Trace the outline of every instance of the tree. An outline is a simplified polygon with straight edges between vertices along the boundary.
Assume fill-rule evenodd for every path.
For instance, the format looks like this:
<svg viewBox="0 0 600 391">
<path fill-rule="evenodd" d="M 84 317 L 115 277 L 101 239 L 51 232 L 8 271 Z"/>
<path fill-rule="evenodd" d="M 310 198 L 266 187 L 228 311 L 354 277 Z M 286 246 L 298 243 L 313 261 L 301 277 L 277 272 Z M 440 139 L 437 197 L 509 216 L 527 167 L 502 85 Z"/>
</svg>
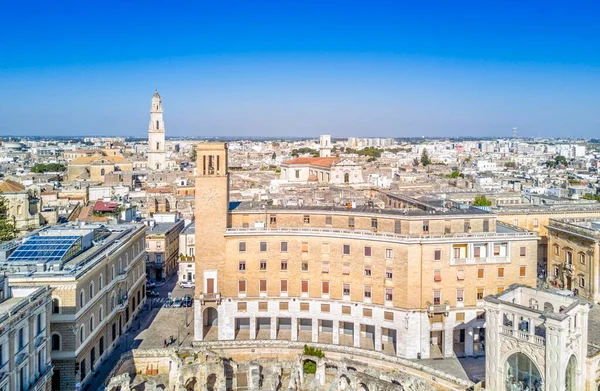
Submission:
<svg viewBox="0 0 600 391">
<path fill-rule="evenodd" d="M 0 242 L 7 241 L 11 240 L 15 238 L 17 233 L 13 218 L 8 214 L 8 205 L 6 199 L 0 195 Z"/>
<path fill-rule="evenodd" d="M 194 145 L 192 149 L 191 157 L 190 158 L 192 162 L 196 162 L 197 158 L 197 149 L 195 145 Z"/>
<path fill-rule="evenodd" d="M 472 204 L 474 206 L 490 206 L 492 205 L 492 201 L 488 200 L 486 196 L 484 195 L 477 195 L 474 200 Z"/>
<path fill-rule="evenodd" d="M 271 157 L 272 160 L 275 160 L 277 155 L 276 156 L 276 152 L 273 152 L 273 153 Z"/>
<path fill-rule="evenodd" d="M 66 170 L 66 166 L 62 164 L 54 163 L 45 164 L 43 163 L 38 163 L 32 167 L 31 172 L 35 173 L 56 172 L 61 172 Z"/>
<path fill-rule="evenodd" d="M 510 168 L 516 168 L 516 163 L 513 161 L 509 161 L 504 164 L 505 167 Z"/>
<path fill-rule="evenodd" d="M 424 148 L 422 152 L 420 161 L 423 166 L 426 166 L 431 164 L 431 161 L 429 157 L 428 152 L 426 148 Z"/>
</svg>

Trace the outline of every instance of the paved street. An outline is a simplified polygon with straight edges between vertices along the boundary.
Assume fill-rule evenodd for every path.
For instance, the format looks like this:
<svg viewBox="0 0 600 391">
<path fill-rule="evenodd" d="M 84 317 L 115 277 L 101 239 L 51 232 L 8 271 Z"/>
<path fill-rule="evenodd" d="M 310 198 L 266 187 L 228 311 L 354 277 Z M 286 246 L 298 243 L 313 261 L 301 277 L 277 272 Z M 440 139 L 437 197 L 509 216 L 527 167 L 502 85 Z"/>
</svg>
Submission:
<svg viewBox="0 0 600 391">
<path fill-rule="evenodd" d="M 107 376 L 116 364 L 123 353 L 133 348 L 162 348 L 164 340 L 172 336 L 175 340 L 173 344 L 184 346 L 189 346 L 193 337 L 193 308 L 163 308 L 164 303 L 167 299 L 170 291 L 173 298 L 182 297 L 186 294 L 193 295 L 193 289 L 183 289 L 176 285 L 177 276 L 173 275 L 167 282 L 163 283 L 152 289 L 159 293 L 159 297 L 147 299 L 144 310 L 134 320 L 128 332 L 123 334 L 119 339 L 115 348 L 108 357 L 103 359 L 101 365 L 96 365 L 94 377 L 88 384 L 84 390 L 94 391 L 105 382 Z"/>
</svg>

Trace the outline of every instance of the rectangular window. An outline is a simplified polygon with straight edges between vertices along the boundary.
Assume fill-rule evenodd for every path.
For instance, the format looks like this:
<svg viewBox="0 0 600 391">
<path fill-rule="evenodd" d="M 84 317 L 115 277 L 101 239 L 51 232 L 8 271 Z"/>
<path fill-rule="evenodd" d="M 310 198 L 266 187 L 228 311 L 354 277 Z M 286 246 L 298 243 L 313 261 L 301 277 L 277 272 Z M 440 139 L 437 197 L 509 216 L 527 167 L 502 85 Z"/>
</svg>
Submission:
<svg viewBox="0 0 600 391">
<path fill-rule="evenodd" d="M 480 258 L 481 256 L 481 248 L 478 246 L 476 246 L 473 248 L 474 252 L 474 258 Z"/>
<path fill-rule="evenodd" d="M 520 247 L 520 255 L 521 257 L 525 257 L 526 255 L 526 247 Z"/>
<path fill-rule="evenodd" d="M 260 252 L 266 252 L 267 250 L 267 242 L 260 242 Z"/>
<path fill-rule="evenodd" d="M 372 317 L 372 309 L 367 308 L 363 308 L 363 317 L 370 318 Z"/>
<path fill-rule="evenodd" d="M 238 292 L 241 293 L 246 293 L 246 280 L 239 280 L 238 283 Z"/>
<path fill-rule="evenodd" d="M 349 306 L 342 306 L 342 314 L 347 315 L 351 315 L 351 307 Z"/>
<path fill-rule="evenodd" d="M 376 230 L 378 227 L 378 223 L 377 218 L 372 218 L 371 221 L 371 228 Z"/>
<path fill-rule="evenodd" d="M 388 248 L 385 252 L 386 259 L 393 259 L 394 257 L 394 249 Z"/>
<path fill-rule="evenodd" d="M 354 228 L 355 226 L 355 222 L 354 217 L 349 217 L 348 220 L 348 227 L 350 228 Z"/>
<path fill-rule="evenodd" d="M 476 293 L 476 297 L 478 301 L 483 300 L 484 296 L 484 288 L 477 288 Z"/>
<path fill-rule="evenodd" d="M 394 233 L 397 234 L 401 234 L 402 230 L 401 229 L 401 221 L 395 221 L 394 226 Z"/>
<path fill-rule="evenodd" d="M 344 285 L 343 283 L 343 295 L 345 296 L 349 296 L 350 294 L 350 284 L 345 283 Z"/>
<path fill-rule="evenodd" d="M 489 220 L 485 219 L 483 221 L 483 232 L 489 232 Z"/>
<path fill-rule="evenodd" d="M 309 271 L 309 263 L 306 261 L 302 261 L 301 265 L 301 269 L 304 273 L 305 272 Z"/>
<path fill-rule="evenodd" d="M 387 321 L 393 321 L 394 319 L 394 313 L 389 311 L 385 311 L 384 314 L 384 319 Z"/>
<path fill-rule="evenodd" d="M 329 273 L 330 267 L 330 266 L 329 262 L 322 262 L 322 273 Z"/>
<path fill-rule="evenodd" d="M 280 245 L 280 251 L 283 252 L 287 252 L 288 250 L 288 242 L 286 241 L 282 241 Z"/>
<path fill-rule="evenodd" d="M 477 278 L 479 279 L 483 279 L 484 277 L 484 269 L 481 268 L 477 270 Z"/>
<path fill-rule="evenodd" d="M 367 277 L 371 277 L 372 273 L 372 271 L 371 266 L 365 266 L 364 269 L 364 276 Z"/>
<path fill-rule="evenodd" d="M 267 261 L 265 260 L 261 260 L 259 264 L 260 265 L 259 268 L 261 271 L 266 271 L 267 269 Z"/>
<path fill-rule="evenodd" d="M 246 262 L 244 261 L 239 261 L 238 268 L 239 271 L 245 271 L 246 269 Z"/>
<path fill-rule="evenodd" d="M 456 301 L 459 302 L 463 302 L 464 300 L 464 289 L 462 288 L 458 288 L 456 291 Z"/>
<path fill-rule="evenodd" d="M 348 244 L 344 244 L 343 247 L 343 255 L 350 255 L 350 245 Z"/>
<path fill-rule="evenodd" d="M 453 247 L 454 254 L 454 258 L 456 259 L 460 259 L 461 257 L 461 249 L 457 247 L 455 247 L 454 249 Z"/>
<path fill-rule="evenodd" d="M 300 178 L 300 170 L 295 170 L 295 177 L 296 179 Z"/>
<path fill-rule="evenodd" d="M 434 251 L 434 260 L 436 261 L 440 261 L 441 259 L 441 249 L 440 251 L 439 249 Z"/>
<path fill-rule="evenodd" d="M 321 312 L 325 313 L 329 313 L 330 311 L 330 305 L 328 304 L 321 304 Z"/>
<path fill-rule="evenodd" d="M 520 266 L 519 272 L 519 276 L 521 277 L 525 277 L 526 275 L 526 266 Z"/>
<path fill-rule="evenodd" d="M 259 311 L 267 311 L 268 309 L 268 302 L 260 302 L 259 301 L 258 306 Z"/>
<path fill-rule="evenodd" d="M 538 224 L 538 219 L 536 218 L 535 217 L 533 221 L 533 225 L 536 229 L 538 227 L 539 223 Z"/>
<path fill-rule="evenodd" d="M 304 214 L 303 219 L 304 224 L 310 224 L 310 215 L 305 215 Z"/>
<path fill-rule="evenodd" d="M 471 228 L 470 222 L 469 220 L 465 220 L 464 223 L 464 232 L 469 232 L 469 231 Z"/>
<path fill-rule="evenodd" d="M 494 245 L 494 256 L 500 256 L 500 246 L 498 245 Z"/>
<path fill-rule="evenodd" d="M 585 288 L 586 284 L 585 283 L 585 278 L 582 276 L 580 276 L 579 279 L 579 284 L 581 288 Z"/>
<path fill-rule="evenodd" d="M 423 224 L 423 231 L 424 233 L 428 233 L 429 231 L 429 223 L 428 221 L 424 221 Z"/>
<path fill-rule="evenodd" d="M 350 264 L 343 264 L 343 268 L 342 270 L 344 275 L 349 275 L 350 273 Z"/>
<path fill-rule="evenodd" d="M 302 253 L 308 253 L 309 249 L 309 245 L 308 242 L 302 242 Z"/>
<path fill-rule="evenodd" d="M 485 311 L 481 311 L 483 312 L 477 312 L 476 319 L 481 320 L 485 320 Z"/>
<path fill-rule="evenodd" d="M 289 309 L 289 303 L 287 302 L 279 302 L 279 310 L 284 311 L 290 310 Z"/>
<path fill-rule="evenodd" d="M 259 292 L 264 293 L 268 292 L 267 291 L 267 280 L 265 279 L 263 280 L 259 280 Z"/>
<path fill-rule="evenodd" d="M 309 281 L 305 280 L 302 280 L 301 283 L 301 292 L 304 293 L 308 293 L 309 289 Z"/>
<path fill-rule="evenodd" d="M 281 293 L 287 293 L 288 291 L 288 281 L 286 280 L 280 280 L 280 289 Z"/>
<path fill-rule="evenodd" d="M 504 291 L 504 287 L 500 287 L 502 286 L 498 287 L 497 288 L 497 292 L 498 294 L 503 292 Z"/>
<path fill-rule="evenodd" d="M 276 225 L 277 221 L 276 215 L 270 215 L 270 225 Z"/>
<path fill-rule="evenodd" d="M 247 309 L 247 303 L 245 302 L 238 302 L 237 305 L 237 311 L 246 311 Z"/>
<path fill-rule="evenodd" d="M 364 289 L 364 298 L 366 299 L 370 299 L 371 297 L 371 286 L 365 286 Z"/>
<path fill-rule="evenodd" d="M 288 269 L 288 261 L 286 260 L 282 260 L 280 264 L 281 271 L 287 271 Z"/>
<path fill-rule="evenodd" d="M 513 225 L 516 226 L 520 225 L 518 223 L 518 219 L 514 219 L 513 221 Z"/>
<path fill-rule="evenodd" d="M 364 249 L 364 256 L 367 257 L 371 257 L 372 252 L 372 248 L 369 246 L 365 246 Z"/>
<path fill-rule="evenodd" d="M 434 290 L 433 293 L 433 304 L 436 305 L 440 305 L 441 303 L 441 291 L 439 290 Z"/>
<path fill-rule="evenodd" d="M 557 245 L 555 245 L 553 246 L 554 250 L 554 254 L 557 255 L 559 254 L 559 246 Z"/>
<path fill-rule="evenodd" d="M 385 278 L 389 280 L 393 279 L 393 269 L 391 268 L 386 268 L 386 271 Z"/>
<path fill-rule="evenodd" d="M 388 301 L 392 301 L 393 299 L 393 289 L 391 288 L 386 288 L 385 291 L 385 300 Z"/>
<path fill-rule="evenodd" d="M 246 242 L 239 242 L 238 244 L 238 248 L 239 252 L 245 252 L 246 250 Z"/>
<path fill-rule="evenodd" d="M 464 274 L 464 269 L 457 269 L 457 280 L 461 281 L 465 279 Z"/>
<path fill-rule="evenodd" d="M 328 225 L 332 225 L 332 216 L 326 216 L 325 219 L 325 224 Z"/>
<path fill-rule="evenodd" d="M 497 270 L 497 277 L 500 278 L 504 278 L 504 267 L 499 267 Z"/>
<path fill-rule="evenodd" d="M 440 282 L 442 279 L 441 274 L 441 270 L 434 270 L 434 281 L 436 282 Z"/>
<path fill-rule="evenodd" d="M 580 253 L 579 255 L 580 261 L 581 264 L 585 264 L 586 262 L 586 257 L 584 253 Z"/>
<path fill-rule="evenodd" d="M 329 281 L 322 281 L 322 294 L 324 295 L 328 295 L 330 291 L 329 288 Z"/>
<path fill-rule="evenodd" d="M 308 312 L 310 307 L 309 303 L 300 303 L 300 311 L 304 312 Z"/>
</svg>

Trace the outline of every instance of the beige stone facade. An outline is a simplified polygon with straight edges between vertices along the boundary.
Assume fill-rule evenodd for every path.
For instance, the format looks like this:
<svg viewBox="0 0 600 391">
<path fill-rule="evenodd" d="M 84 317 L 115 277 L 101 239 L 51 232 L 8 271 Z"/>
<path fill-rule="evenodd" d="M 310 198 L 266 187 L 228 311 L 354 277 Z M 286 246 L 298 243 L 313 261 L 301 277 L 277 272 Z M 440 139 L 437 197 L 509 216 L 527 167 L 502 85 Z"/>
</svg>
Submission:
<svg viewBox="0 0 600 391">
<path fill-rule="evenodd" d="M 184 227 L 184 221 L 180 220 L 173 223 L 161 223 L 151 224 L 146 234 L 146 245 L 147 259 L 146 264 L 148 277 L 159 281 L 167 278 L 177 271 L 179 258 L 179 235 Z"/>
<path fill-rule="evenodd" d="M 110 235 L 63 266 L 61 270 L 49 270 L 34 272 L 29 275 L 15 273 L 10 275 L 11 284 L 22 286 L 49 286 L 53 289 L 50 316 L 49 346 L 54 367 L 53 390 L 73 390 L 77 381 L 84 385 L 93 383 L 92 370 L 99 366 L 113 348 L 119 336 L 129 327 L 145 301 L 145 265 L 146 255 L 144 242 L 146 227 L 142 225 L 119 225 L 112 228 Z"/>
<path fill-rule="evenodd" d="M 133 166 L 132 162 L 125 158 L 120 156 L 103 156 L 99 154 L 95 155 L 77 158 L 68 163 L 67 174 L 67 178 L 69 181 L 80 180 L 84 180 L 104 182 L 106 175 L 117 172 L 129 172 L 133 170 Z"/>
<path fill-rule="evenodd" d="M 202 162 L 226 162 L 226 145 L 214 145 L 198 148 L 199 169 L 196 181 L 196 275 L 195 339 L 283 339 L 360 347 L 407 358 L 483 354 L 481 342 L 484 337 L 483 296 L 497 293 L 515 282 L 535 286 L 538 235 L 498 222 L 495 215 L 479 210 L 453 211 L 435 214 L 419 211 L 405 213 L 371 208 L 350 209 L 330 207 L 295 209 L 246 204 L 228 206 L 228 178 L 225 165 L 221 163 L 220 170 L 205 168 Z"/>
</svg>

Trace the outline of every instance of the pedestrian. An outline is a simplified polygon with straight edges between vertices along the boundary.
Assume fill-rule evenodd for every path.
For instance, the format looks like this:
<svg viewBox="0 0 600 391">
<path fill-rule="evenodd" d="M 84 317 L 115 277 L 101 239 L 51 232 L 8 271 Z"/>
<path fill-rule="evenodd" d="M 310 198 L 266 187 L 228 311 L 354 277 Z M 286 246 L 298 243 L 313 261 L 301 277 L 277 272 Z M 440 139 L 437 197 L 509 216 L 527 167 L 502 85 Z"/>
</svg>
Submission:
<svg viewBox="0 0 600 391">
<path fill-rule="evenodd" d="M 165 338 L 163 341 L 163 348 L 166 348 L 167 346 L 167 342 Z"/>
</svg>

